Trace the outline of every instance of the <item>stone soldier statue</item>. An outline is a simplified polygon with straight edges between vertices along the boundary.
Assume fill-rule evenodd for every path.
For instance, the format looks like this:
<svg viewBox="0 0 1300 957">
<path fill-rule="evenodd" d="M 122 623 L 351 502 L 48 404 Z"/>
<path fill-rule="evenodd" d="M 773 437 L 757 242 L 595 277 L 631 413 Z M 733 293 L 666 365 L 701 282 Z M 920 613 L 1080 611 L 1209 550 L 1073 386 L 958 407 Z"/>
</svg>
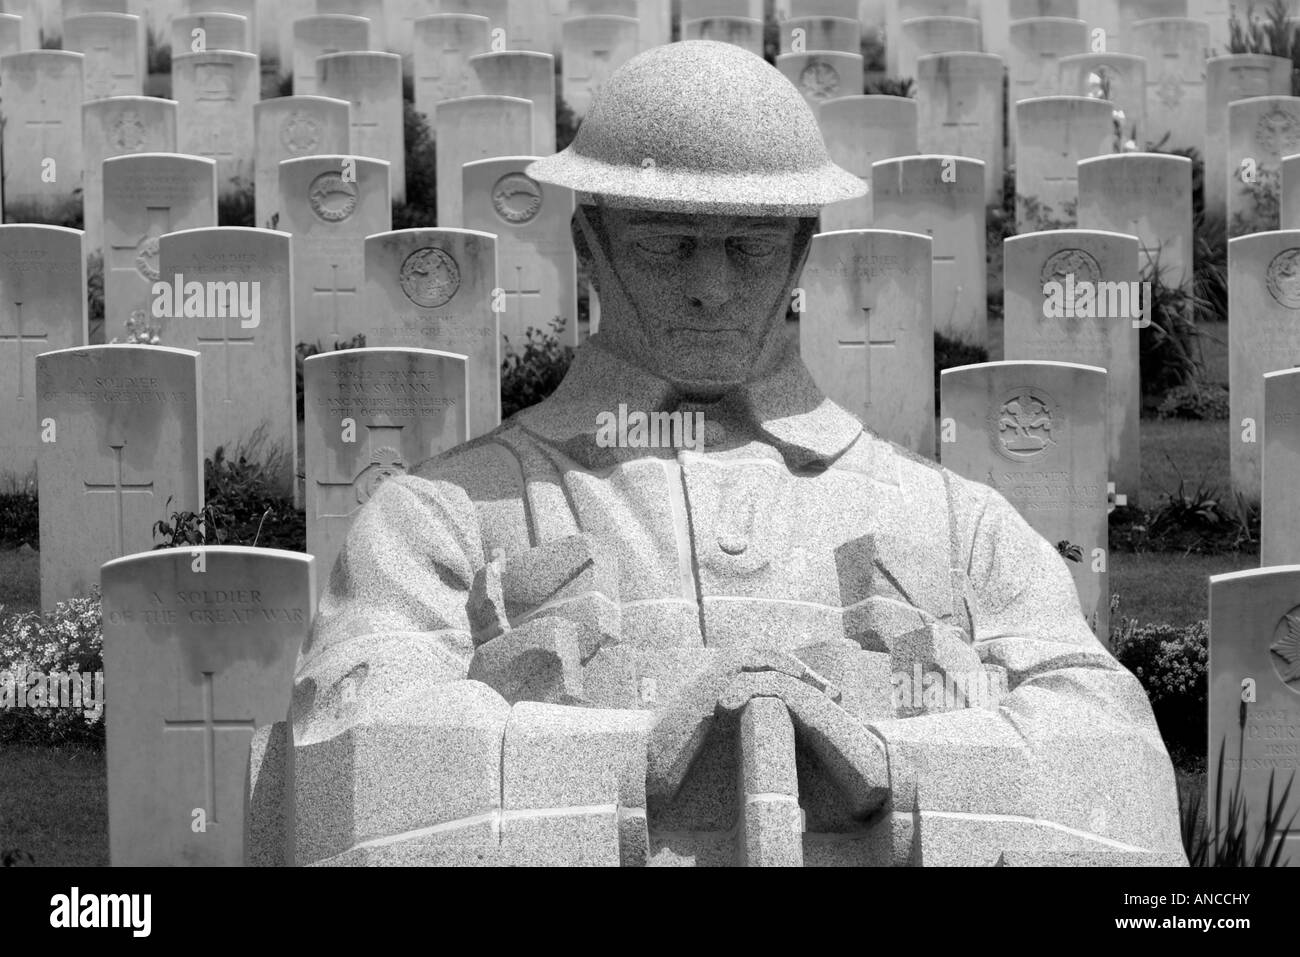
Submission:
<svg viewBox="0 0 1300 957">
<path fill-rule="evenodd" d="M 1183 863 L 1173 771 L 1141 686 L 1090 633 L 1064 561 L 999 494 L 884 442 L 818 392 L 787 329 L 787 311 L 823 205 L 862 194 L 861 181 L 829 160 L 813 114 L 793 85 L 758 57 L 730 45 L 694 40 L 655 48 L 629 61 L 608 80 L 569 149 L 531 164 L 529 176 L 578 191 L 573 242 L 592 269 L 604 316 L 555 394 L 484 436 L 386 481 L 359 515 L 334 570 L 298 670 L 291 727 L 260 736 L 264 755 L 276 734 L 292 765 L 293 850 L 265 850 L 262 859 L 312 863 L 908 864 Z M 609 438 L 611 420 L 653 424 Z M 268 770 L 255 751 L 254 792 Z M 702 436 L 674 430 L 703 421 Z"/>
</svg>

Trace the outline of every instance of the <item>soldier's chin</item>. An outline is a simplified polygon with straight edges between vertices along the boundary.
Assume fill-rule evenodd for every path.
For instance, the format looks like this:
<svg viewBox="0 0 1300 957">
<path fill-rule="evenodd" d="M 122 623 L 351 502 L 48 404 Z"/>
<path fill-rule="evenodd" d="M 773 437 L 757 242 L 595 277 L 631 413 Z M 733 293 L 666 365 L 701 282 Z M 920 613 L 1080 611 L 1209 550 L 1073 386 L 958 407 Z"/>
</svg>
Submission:
<svg viewBox="0 0 1300 957">
<path fill-rule="evenodd" d="M 728 362 L 715 362 L 711 365 L 695 364 L 676 364 L 660 370 L 660 374 L 684 397 L 704 399 L 716 398 L 744 384 L 750 377 L 751 368 L 750 363 Z"/>
</svg>

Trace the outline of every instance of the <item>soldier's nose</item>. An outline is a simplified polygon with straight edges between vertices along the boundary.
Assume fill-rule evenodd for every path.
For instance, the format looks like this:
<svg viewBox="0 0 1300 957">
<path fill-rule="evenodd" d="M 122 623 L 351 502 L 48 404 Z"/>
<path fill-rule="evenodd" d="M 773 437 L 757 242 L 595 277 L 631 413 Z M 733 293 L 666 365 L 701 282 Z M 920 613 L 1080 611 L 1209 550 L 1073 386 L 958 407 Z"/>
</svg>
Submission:
<svg viewBox="0 0 1300 957">
<path fill-rule="evenodd" d="M 730 283 L 731 277 L 724 242 L 701 242 L 684 267 L 687 273 L 685 291 L 692 304 L 707 309 L 714 309 L 731 299 Z"/>
</svg>

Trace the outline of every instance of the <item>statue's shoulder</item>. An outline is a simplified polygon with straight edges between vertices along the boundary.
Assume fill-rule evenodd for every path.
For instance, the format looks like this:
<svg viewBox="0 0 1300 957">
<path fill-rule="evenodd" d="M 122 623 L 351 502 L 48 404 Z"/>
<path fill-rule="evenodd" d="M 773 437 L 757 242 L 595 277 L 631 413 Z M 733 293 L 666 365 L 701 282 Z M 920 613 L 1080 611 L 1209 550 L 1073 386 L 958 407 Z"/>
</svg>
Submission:
<svg viewBox="0 0 1300 957">
<path fill-rule="evenodd" d="M 861 435 L 835 462 L 833 467 L 866 475 L 878 482 L 904 490 L 911 494 L 929 494 L 946 499 L 950 509 L 960 512 L 982 509 L 996 492 L 986 484 L 966 478 L 936 462 L 864 428 Z"/>
<path fill-rule="evenodd" d="M 414 467 L 409 474 L 436 484 L 461 488 L 473 502 L 500 495 L 521 495 L 524 487 L 525 463 L 538 444 L 530 435 L 511 420 L 499 426 L 491 432 L 425 460 Z"/>
</svg>

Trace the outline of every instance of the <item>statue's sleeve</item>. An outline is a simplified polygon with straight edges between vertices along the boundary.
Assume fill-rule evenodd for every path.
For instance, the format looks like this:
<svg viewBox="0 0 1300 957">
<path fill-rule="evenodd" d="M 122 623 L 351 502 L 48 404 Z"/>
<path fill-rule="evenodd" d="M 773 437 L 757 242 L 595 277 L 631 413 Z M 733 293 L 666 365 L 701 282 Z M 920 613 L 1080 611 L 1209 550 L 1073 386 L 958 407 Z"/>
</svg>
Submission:
<svg viewBox="0 0 1300 957">
<path fill-rule="evenodd" d="M 355 686 L 371 684 L 380 672 L 403 687 L 464 679 L 473 650 L 465 602 L 476 570 L 483 564 L 480 529 L 473 505 L 463 490 L 450 483 L 408 475 L 386 480 L 356 516 L 334 568 L 317 570 L 328 578 L 310 639 L 299 661 L 299 678 L 313 673 L 318 681 L 331 686 L 353 674 Z"/>
<path fill-rule="evenodd" d="M 983 663 L 1006 668 L 1008 691 L 996 708 L 976 708 L 879 722 L 872 727 L 886 741 L 895 808 L 1024 816 L 1153 850 L 1179 851 L 1177 797 L 1171 764 L 1140 682 L 1114 659 L 1087 627 L 1070 573 L 1054 547 L 1028 525 L 1003 497 L 987 487 L 952 477 L 953 520 L 957 523 L 957 561 L 964 560 L 974 626 L 973 645 Z"/>
</svg>

